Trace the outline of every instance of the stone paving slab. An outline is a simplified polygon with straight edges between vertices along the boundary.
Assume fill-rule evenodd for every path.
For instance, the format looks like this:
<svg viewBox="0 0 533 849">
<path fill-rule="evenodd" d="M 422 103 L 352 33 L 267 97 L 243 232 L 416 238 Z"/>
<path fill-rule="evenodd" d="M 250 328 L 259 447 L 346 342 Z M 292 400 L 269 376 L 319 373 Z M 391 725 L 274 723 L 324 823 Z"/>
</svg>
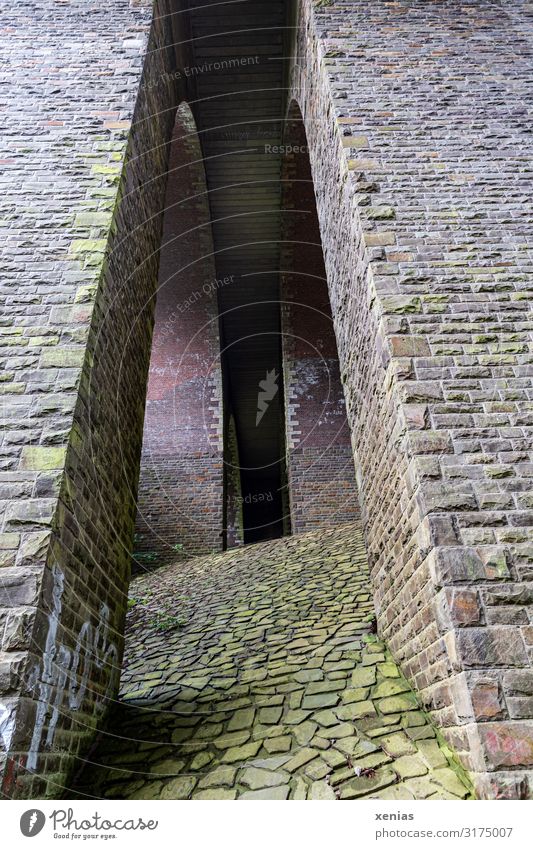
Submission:
<svg viewBox="0 0 533 849">
<path fill-rule="evenodd" d="M 383 642 L 372 634 L 374 617 L 363 538 L 358 524 L 289 538 L 177 564 L 133 580 L 120 701 L 113 706 L 107 731 L 101 736 L 75 786 L 76 794 L 104 798 L 139 799 L 324 800 L 371 798 L 398 799 L 466 799 L 472 796 L 471 784 L 450 751 L 438 736 Z"/>
</svg>

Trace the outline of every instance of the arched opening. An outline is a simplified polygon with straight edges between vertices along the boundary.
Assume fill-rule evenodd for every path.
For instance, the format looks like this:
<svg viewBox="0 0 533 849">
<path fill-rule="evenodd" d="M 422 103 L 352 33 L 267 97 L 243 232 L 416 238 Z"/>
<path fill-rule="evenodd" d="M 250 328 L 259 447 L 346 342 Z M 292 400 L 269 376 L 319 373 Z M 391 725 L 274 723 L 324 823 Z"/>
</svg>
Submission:
<svg viewBox="0 0 533 849">
<path fill-rule="evenodd" d="M 282 242 L 280 283 L 281 328 L 286 416 L 287 472 L 292 528 L 295 533 L 352 521 L 360 516 L 350 435 L 334 330 L 305 128 L 299 107 L 294 101 L 289 109 L 284 136 L 282 174 Z"/>
<path fill-rule="evenodd" d="M 183 101 L 177 110 L 170 151 L 169 171 L 166 191 L 154 327 L 146 404 L 136 532 L 136 561 L 144 567 L 177 557 L 221 549 L 223 528 L 223 467 L 222 382 L 218 318 L 217 291 L 224 282 L 217 279 L 213 250 L 210 215 L 202 152 L 193 115 L 189 106 Z"/>
<path fill-rule="evenodd" d="M 302 117 L 295 103 L 289 111 L 283 144 L 272 156 L 264 144 L 260 156 L 269 155 L 281 178 L 280 205 L 266 209 L 241 188 L 232 199 L 232 189 L 223 189 L 234 205 L 222 208 L 216 130 L 203 130 L 201 144 L 191 108 L 184 102 L 178 107 L 171 145 L 146 412 L 138 506 L 136 561 L 142 566 L 272 538 L 352 521 L 359 515 L 351 446 L 330 306 L 313 183 Z M 256 170 L 253 191 L 271 191 L 271 181 Z M 269 220 L 267 255 L 259 233 Z M 270 251 L 270 236 L 278 232 L 274 250 Z"/>
</svg>

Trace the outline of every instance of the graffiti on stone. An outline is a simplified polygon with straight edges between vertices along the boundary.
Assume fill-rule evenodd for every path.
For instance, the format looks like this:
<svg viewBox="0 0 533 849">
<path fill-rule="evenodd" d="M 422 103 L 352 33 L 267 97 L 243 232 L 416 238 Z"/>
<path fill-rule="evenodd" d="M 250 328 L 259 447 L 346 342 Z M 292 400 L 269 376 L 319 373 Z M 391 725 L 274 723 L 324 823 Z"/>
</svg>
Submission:
<svg viewBox="0 0 533 849">
<path fill-rule="evenodd" d="M 107 669 L 107 685 L 104 692 L 92 690 L 93 709 L 96 714 L 101 714 L 113 690 L 118 672 L 118 650 L 116 645 L 109 637 L 109 608 L 104 602 L 100 608 L 98 623 L 95 627 L 90 620 L 84 622 L 76 638 L 73 648 L 68 647 L 58 637 L 62 608 L 65 578 L 58 566 L 54 565 L 52 569 L 53 586 L 51 610 L 48 619 L 48 629 L 42 664 L 37 664 L 31 672 L 29 682 L 36 691 L 38 700 L 36 717 L 26 765 L 29 770 L 35 769 L 45 733 L 44 745 L 49 749 L 53 745 L 57 724 L 62 713 L 68 708 L 75 711 L 81 710 L 90 683 L 102 670 Z"/>
</svg>

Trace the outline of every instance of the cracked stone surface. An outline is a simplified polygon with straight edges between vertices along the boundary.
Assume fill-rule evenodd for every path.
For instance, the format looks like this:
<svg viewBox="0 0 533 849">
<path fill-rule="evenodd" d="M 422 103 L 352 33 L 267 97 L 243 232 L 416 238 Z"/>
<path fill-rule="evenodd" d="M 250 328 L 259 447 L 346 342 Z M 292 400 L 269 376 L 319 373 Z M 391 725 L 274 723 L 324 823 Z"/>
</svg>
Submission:
<svg viewBox="0 0 533 849">
<path fill-rule="evenodd" d="M 73 788 L 79 797 L 139 799 L 324 800 L 369 798 L 396 799 L 465 799 L 471 797 L 471 786 L 452 753 L 437 735 L 407 681 L 403 678 L 385 645 L 371 633 L 374 617 L 364 545 L 359 526 L 351 524 L 338 529 L 297 536 L 180 563 L 137 578 L 132 583 L 120 701 L 114 705 L 106 731 L 99 738 Z"/>
</svg>

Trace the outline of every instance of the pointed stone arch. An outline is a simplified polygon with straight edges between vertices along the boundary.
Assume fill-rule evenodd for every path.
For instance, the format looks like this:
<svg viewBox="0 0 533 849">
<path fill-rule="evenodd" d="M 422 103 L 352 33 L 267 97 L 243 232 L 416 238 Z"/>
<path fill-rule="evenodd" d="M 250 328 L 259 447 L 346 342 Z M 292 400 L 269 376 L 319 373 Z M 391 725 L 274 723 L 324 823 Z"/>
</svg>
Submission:
<svg viewBox="0 0 533 849">
<path fill-rule="evenodd" d="M 138 568 L 157 565 L 183 554 L 187 556 L 221 550 L 223 540 L 223 410 L 218 308 L 218 289 L 224 282 L 217 279 L 208 198 L 201 144 L 192 110 L 185 101 L 178 106 L 171 140 L 151 356 L 148 384 L 137 514 L 135 559 Z"/>
</svg>

